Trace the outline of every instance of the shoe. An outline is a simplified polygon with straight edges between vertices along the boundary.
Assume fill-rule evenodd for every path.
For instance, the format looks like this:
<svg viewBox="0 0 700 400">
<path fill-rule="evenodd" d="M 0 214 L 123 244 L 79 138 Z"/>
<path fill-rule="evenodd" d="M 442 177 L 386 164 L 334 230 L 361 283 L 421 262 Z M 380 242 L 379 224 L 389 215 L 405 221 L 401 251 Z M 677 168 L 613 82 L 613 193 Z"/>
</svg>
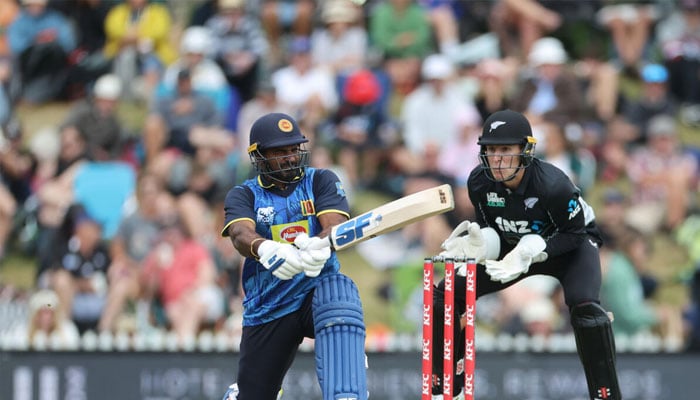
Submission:
<svg viewBox="0 0 700 400">
<path fill-rule="evenodd" d="M 237 383 L 232 383 L 228 388 L 222 400 L 237 400 L 237 398 L 239 391 Z M 278 393 L 277 400 L 281 400 L 283 392 L 282 388 Z"/>
<path fill-rule="evenodd" d="M 458 395 L 454 396 L 453 395 L 453 400 L 464 400 L 465 398 L 463 388 Z M 443 394 L 438 394 L 440 395 L 432 395 L 432 400 L 443 400 Z"/>
</svg>

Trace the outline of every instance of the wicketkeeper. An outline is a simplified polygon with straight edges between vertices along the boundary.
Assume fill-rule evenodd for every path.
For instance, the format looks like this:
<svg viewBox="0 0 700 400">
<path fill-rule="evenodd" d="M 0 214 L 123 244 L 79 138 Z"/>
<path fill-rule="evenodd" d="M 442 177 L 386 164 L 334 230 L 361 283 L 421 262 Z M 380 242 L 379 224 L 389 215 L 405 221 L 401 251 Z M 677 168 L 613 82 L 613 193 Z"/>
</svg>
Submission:
<svg viewBox="0 0 700 400">
<path fill-rule="evenodd" d="M 599 303 L 601 276 L 599 249 L 602 241 L 595 224 L 594 212 L 581 196 L 580 191 L 562 171 L 550 164 L 533 157 L 536 141 L 525 115 L 509 110 L 494 112 L 485 122 L 482 134 L 478 140 L 480 147 L 480 165 L 472 171 L 468 180 L 468 192 L 476 211 L 476 222 L 463 221 L 442 244 L 444 257 L 469 257 L 477 260 L 476 297 L 504 289 L 531 275 L 544 274 L 557 278 L 562 285 L 581 362 L 587 379 L 590 399 L 621 399 L 616 371 L 614 339 L 609 316 Z M 433 396 L 440 399 L 442 391 L 443 351 L 441 341 L 435 341 L 433 348 Z M 459 275 L 455 281 L 455 322 L 465 311 L 465 278 Z M 442 321 L 444 309 L 444 280 L 434 291 L 434 321 Z M 464 335 L 460 325 L 455 326 L 456 350 L 455 365 L 464 353 Z M 464 382 L 457 376 L 453 385 L 455 396 L 459 396 Z M 433 334 L 435 338 L 443 338 L 443 325 L 436 322 Z"/>
</svg>

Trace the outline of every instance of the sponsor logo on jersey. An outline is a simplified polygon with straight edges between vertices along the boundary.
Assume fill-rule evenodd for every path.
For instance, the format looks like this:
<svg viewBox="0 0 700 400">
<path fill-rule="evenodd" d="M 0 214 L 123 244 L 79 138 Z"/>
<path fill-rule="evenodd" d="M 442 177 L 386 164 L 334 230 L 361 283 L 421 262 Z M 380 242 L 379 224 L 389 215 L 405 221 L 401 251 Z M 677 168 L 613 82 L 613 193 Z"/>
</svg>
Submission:
<svg viewBox="0 0 700 400">
<path fill-rule="evenodd" d="M 505 207 L 505 198 L 503 197 L 499 197 L 497 193 L 493 192 L 489 192 L 488 194 L 487 192 L 487 206 L 492 207 Z"/>
<path fill-rule="evenodd" d="M 525 208 L 528 209 L 532 209 L 539 199 L 536 197 L 529 197 L 524 200 Z"/>
<path fill-rule="evenodd" d="M 315 209 L 314 204 L 312 200 L 302 200 L 301 202 L 300 200 L 301 208 L 301 212 L 303 216 L 306 216 L 315 215 Z"/>
<path fill-rule="evenodd" d="M 258 224 L 270 225 L 274 220 L 274 216 L 275 214 L 274 207 L 262 207 L 257 210 L 256 220 Z"/>
<path fill-rule="evenodd" d="M 516 221 L 506 219 L 501 217 L 497 217 L 495 221 L 497 225 L 502 232 L 511 232 L 515 233 L 524 234 L 530 233 L 533 231 L 529 226 L 529 222 L 524 220 Z"/>
<path fill-rule="evenodd" d="M 293 243 L 297 236 L 302 233 L 309 233 L 309 228 L 308 221 L 303 220 L 290 223 L 274 225 L 271 227 L 271 231 L 273 240 L 283 243 Z"/>
<path fill-rule="evenodd" d="M 577 200 L 576 199 L 572 199 L 568 202 L 567 211 L 569 212 L 569 216 L 568 219 L 570 220 L 574 218 L 581 210 L 581 206 Z"/>
</svg>

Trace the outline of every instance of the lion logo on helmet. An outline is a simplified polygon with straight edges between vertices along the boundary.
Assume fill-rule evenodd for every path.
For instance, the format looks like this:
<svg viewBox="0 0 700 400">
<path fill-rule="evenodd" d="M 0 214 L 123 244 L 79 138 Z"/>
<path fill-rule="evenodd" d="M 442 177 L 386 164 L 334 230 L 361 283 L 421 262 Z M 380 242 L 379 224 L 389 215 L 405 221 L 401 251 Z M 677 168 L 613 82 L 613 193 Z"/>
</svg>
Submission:
<svg viewBox="0 0 700 400">
<path fill-rule="evenodd" d="M 293 126 L 292 122 L 287 119 L 280 119 L 278 123 L 278 128 L 283 132 L 288 133 L 292 131 L 293 130 Z"/>
</svg>

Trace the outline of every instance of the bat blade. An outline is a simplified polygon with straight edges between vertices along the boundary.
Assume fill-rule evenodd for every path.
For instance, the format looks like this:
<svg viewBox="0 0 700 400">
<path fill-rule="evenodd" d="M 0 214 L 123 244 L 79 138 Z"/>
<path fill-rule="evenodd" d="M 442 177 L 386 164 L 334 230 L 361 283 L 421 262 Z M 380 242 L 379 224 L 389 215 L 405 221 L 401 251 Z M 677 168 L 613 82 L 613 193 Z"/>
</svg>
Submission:
<svg viewBox="0 0 700 400">
<path fill-rule="evenodd" d="M 450 184 L 445 184 L 408 195 L 375 208 L 334 227 L 330 235 L 330 240 L 334 249 L 339 250 L 353 246 L 368 239 L 397 230 L 405 226 L 432 216 L 444 213 L 454 209 L 454 198 Z"/>
</svg>

